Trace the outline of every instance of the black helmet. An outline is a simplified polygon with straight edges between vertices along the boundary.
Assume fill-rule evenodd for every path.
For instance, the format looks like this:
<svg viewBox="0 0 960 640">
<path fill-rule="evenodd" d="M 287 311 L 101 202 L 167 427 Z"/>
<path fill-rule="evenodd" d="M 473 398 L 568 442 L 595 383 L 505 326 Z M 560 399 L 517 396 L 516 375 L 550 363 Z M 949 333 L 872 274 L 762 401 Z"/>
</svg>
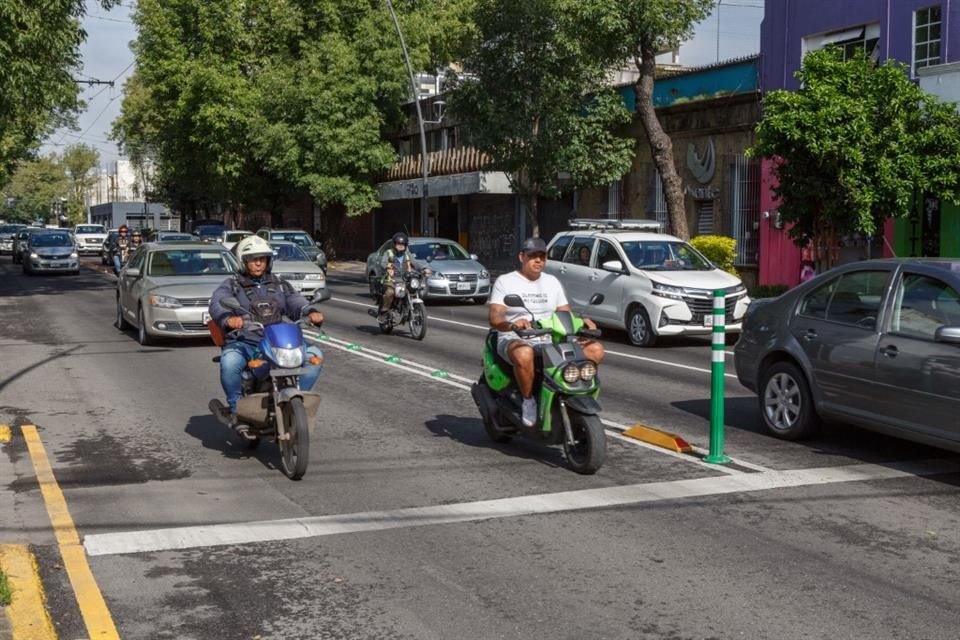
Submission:
<svg viewBox="0 0 960 640">
<path fill-rule="evenodd" d="M 407 234 L 402 232 L 398 232 L 393 235 L 392 240 L 394 244 L 398 244 L 409 245 L 409 240 Z"/>
</svg>

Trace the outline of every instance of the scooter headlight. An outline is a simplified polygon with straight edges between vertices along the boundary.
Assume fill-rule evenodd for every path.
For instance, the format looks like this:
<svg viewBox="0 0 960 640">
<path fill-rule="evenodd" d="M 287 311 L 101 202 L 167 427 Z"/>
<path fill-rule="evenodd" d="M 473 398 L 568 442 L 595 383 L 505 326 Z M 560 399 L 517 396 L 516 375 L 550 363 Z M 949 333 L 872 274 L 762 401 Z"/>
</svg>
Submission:
<svg viewBox="0 0 960 640">
<path fill-rule="evenodd" d="M 301 366 L 303 362 L 303 350 L 300 348 L 273 348 L 274 358 L 279 367 L 286 368 L 296 368 Z"/>
<path fill-rule="evenodd" d="M 581 376 L 580 369 L 575 365 L 570 365 L 565 367 L 562 374 L 565 382 L 569 384 L 574 384 L 579 380 Z"/>
<path fill-rule="evenodd" d="M 420 282 L 419 278 L 414 277 L 409 280 L 409 287 L 411 291 L 416 291 L 420 286 Z"/>
<path fill-rule="evenodd" d="M 596 377 L 597 373 L 597 368 L 595 363 L 591 362 L 588 362 L 581 366 L 579 371 L 580 379 L 586 382 L 592 381 Z"/>
</svg>

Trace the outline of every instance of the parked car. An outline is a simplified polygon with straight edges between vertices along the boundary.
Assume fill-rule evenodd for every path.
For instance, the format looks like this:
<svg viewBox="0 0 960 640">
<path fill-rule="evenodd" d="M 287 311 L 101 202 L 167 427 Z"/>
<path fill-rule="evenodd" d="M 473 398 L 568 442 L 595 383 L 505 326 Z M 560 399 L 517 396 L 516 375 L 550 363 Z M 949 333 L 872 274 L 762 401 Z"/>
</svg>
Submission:
<svg viewBox="0 0 960 640">
<path fill-rule="evenodd" d="M 112 264 L 109 250 L 111 245 L 116 239 L 119 234 L 117 228 L 107 230 L 107 236 L 102 243 L 100 252 L 101 260 L 101 265 L 108 266 Z"/>
<path fill-rule="evenodd" d="M 27 228 L 25 224 L 10 223 L 0 225 L 0 255 L 7 254 L 13 254 L 13 243 L 16 233 L 22 229 Z"/>
<path fill-rule="evenodd" d="M 318 244 L 304 231 L 300 229 L 281 229 L 261 228 L 255 234 L 268 241 L 287 241 L 296 243 L 312 261 L 316 262 L 319 267 L 326 273 L 327 267 L 327 260 L 326 255 Z"/>
<path fill-rule="evenodd" d="M 74 237 L 66 230 L 54 229 L 38 230 L 33 231 L 27 239 L 25 245 L 25 249 L 21 255 L 23 272 L 28 275 L 46 272 L 67 272 L 75 275 L 79 273 L 79 258 Z"/>
<path fill-rule="evenodd" d="M 176 231 L 164 230 L 151 232 L 145 241 L 150 242 L 188 242 L 195 241 L 196 237 L 189 233 Z"/>
<path fill-rule="evenodd" d="M 740 279 L 718 268 L 689 244 L 676 237 L 658 232 L 660 224 L 654 221 L 572 220 L 570 231 L 558 233 L 549 244 L 546 272 L 554 275 L 563 283 L 569 302 L 574 310 L 590 317 L 600 326 L 626 330 L 629 341 L 636 346 L 651 347 L 662 336 L 711 334 L 713 296 L 716 289 L 724 289 L 726 314 L 725 323 L 727 332 L 738 332 L 750 301 Z"/>
<path fill-rule="evenodd" d="M 84 224 L 73 227 L 72 231 L 77 243 L 77 249 L 79 254 L 96 254 L 100 253 L 103 243 L 107 237 L 107 232 L 103 225 L 97 224 Z"/>
<path fill-rule="evenodd" d="M 22 264 L 24 254 L 27 249 L 29 237 L 34 231 L 43 230 L 43 227 L 25 227 L 19 231 L 14 235 L 12 249 L 12 262 L 15 264 Z"/>
<path fill-rule="evenodd" d="M 241 230 L 224 230 L 219 241 L 223 246 L 229 250 L 232 250 L 235 245 L 241 240 L 253 234 L 253 231 Z"/>
<path fill-rule="evenodd" d="M 209 301 L 215 289 L 230 275 L 237 271 L 238 263 L 231 253 L 218 244 L 203 244 L 193 241 L 180 243 L 146 243 L 136 250 L 118 276 L 116 304 L 116 324 L 122 331 L 131 326 L 137 329 L 138 341 L 144 345 L 150 344 L 160 337 L 205 337 L 209 335 L 207 326 Z"/>
<path fill-rule="evenodd" d="M 310 301 L 321 301 L 329 299 L 330 295 L 328 291 L 325 275 L 320 267 L 306 255 L 300 247 L 294 243 L 283 241 L 269 241 L 274 253 L 274 258 L 272 266 L 272 272 L 287 281 Z"/>
<path fill-rule="evenodd" d="M 960 260 L 934 259 L 902 259 L 857 262 L 828 271 L 774 299 L 755 301 L 746 315 L 742 335 L 734 350 L 737 377 L 744 386 L 757 393 L 763 424 L 774 436 L 792 440 L 810 436 L 823 421 L 837 421 L 960 452 Z"/>
<path fill-rule="evenodd" d="M 442 238 L 418 237 L 410 239 L 408 250 L 412 253 L 415 267 L 420 270 L 430 268 L 424 295 L 424 299 L 471 299 L 478 304 L 483 304 L 489 295 L 491 284 L 489 271 L 478 261 L 478 256 L 469 253 L 460 245 L 454 241 Z M 371 294 L 375 294 L 377 285 L 384 273 L 384 253 L 393 246 L 392 240 L 388 240 L 367 257 L 366 270 Z"/>
</svg>

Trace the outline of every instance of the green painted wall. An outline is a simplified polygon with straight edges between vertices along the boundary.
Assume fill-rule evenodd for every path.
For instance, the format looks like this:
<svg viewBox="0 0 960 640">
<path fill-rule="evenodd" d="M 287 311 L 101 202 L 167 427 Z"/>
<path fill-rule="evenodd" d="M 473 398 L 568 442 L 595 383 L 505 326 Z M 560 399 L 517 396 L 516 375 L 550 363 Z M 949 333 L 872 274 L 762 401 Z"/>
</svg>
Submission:
<svg viewBox="0 0 960 640">
<path fill-rule="evenodd" d="M 960 257 L 960 205 L 946 201 L 941 204 L 941 257 Z"/>
</svg>

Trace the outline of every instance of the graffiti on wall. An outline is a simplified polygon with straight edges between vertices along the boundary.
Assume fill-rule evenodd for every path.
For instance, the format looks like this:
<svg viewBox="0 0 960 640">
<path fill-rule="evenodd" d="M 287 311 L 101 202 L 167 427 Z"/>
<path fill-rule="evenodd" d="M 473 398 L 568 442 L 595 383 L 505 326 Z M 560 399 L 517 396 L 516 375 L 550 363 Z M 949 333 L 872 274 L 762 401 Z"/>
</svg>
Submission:
<svg viewBox="0 0 960 640">
<path fill-rule="evenodd" d="M 470 232 L 470 249 L 483 260 L 492 261 L 507 259 L 516 251 L 516 242 L 513 230 L 513 214 L 508 212 L 484 212 L 471 217 Z"/>
</svg>

